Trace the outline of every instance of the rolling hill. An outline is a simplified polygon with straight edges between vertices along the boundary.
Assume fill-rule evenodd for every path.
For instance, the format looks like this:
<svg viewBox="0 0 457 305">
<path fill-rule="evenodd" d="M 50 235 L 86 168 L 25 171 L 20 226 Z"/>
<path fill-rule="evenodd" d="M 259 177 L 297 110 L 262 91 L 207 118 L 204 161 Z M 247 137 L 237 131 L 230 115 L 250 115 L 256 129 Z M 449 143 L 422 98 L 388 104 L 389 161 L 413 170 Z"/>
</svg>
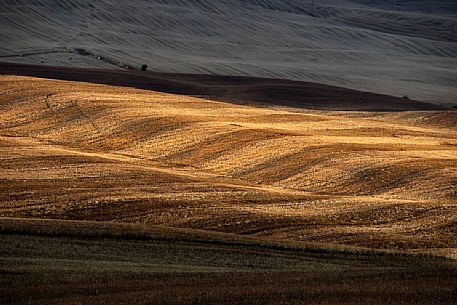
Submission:
<svg viewBox="0 0 457 305">
<path fill-rule="evenodd" d="M 49 67 L 1 63 L 0 71 L 0 304 L 344 304 L 453 304 L 455 299 L 457 204 L 457 112 L 434 104 L 306 82 L 256 78 Z"/>
<path fill-rule="evenodd" d="M 1 79 L 2 110 L 0 114 L 1 164 L 1 216 L 69 219 L 144 223 L 252 235 L 285 240 L 326 242 L 377 248 L 434 251 L 452 254 L 456 250 L 455 240 L 457 165 L 457 138 L 455 110 L 438 110 L 397 112 L 311 110 L 296 108 L 231 103 L 194 96 L 116 86 L 18 76 L 4 75 Z M 134 74 L 142 76 L 144 72 L 111 72 L 110 77 L 116 82 L 131 80 Z M 70 76 L 82 70 L 67 69 Z M 425 104 L 410 102 L 420 110 Z"/>
<path fill-rule="evenodd" d="M 233 0 L 197 1 L 163 0 L 159 1 L 69 0 L 56 2 L 49 0 L 2 0 L 0 14 L 0 60 L 22 63 L 119 69 L 148 64 L 153 71 L 229 75 L 241 75 L 309 81 L 398 96 L 407 95 L 413 99 L 441 103 L 456 103 L 457 55 L 457 39 L 455 33 L 457 25 L 457 6 L 455 1 L 408 1 L 326 0 L 314 1 L 282 0 Z"/>
<path fill-rule="evenodd" d="M 0 0 L 0 304 L 128 304 L 455 304 L 457 269 L 457 2 L 448 0 L 127 0 Z"/>
</svg>

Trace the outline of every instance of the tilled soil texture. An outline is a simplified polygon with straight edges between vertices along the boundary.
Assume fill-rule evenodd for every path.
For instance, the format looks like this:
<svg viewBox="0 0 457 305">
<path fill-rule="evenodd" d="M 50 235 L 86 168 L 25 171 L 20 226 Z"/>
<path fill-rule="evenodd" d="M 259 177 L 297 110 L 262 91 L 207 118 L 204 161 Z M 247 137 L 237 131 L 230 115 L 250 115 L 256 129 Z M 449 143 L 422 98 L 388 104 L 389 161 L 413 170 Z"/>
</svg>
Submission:
<svg viewBox="0 0 457 305">
<path fill-rule="evenodd" d="M 297 108 L 261 107 L 257 104 L 237 104 L 208 98 L 115 86 L 20 76 L 3 75 L 0 79 L 1 104 L 0 119 L 0 216 L 15 217 L 142 223 L 248 235 L 274 240 L 330 243 L 382 249 L 399 249 L 453 256 L 456 248 L 457 148 L 456 112 L 451 110 L 407 111 L 400 112 L 352 111 L 328 111 Z M 112 72 L 110 79 L 120 84 L 131 78 L 131 74 Z M 48 70 L 57 75 L 63 70 Z M 205 77 L 217 83 L 219 78 Z M 86 74 L 90 81 L 92 70 Z"/>
</svg>

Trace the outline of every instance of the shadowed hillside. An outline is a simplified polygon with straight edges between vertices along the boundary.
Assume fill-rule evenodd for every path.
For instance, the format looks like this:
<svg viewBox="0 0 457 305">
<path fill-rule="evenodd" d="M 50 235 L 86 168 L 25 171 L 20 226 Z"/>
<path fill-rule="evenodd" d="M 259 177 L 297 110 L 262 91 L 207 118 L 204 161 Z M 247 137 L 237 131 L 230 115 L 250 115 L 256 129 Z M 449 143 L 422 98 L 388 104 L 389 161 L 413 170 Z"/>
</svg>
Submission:
<svg viewBox="0 0 457 305">
<path fill-rule="evenodd" d="M 0 219 L 0 274 L 0 303 L 5 304 L 138 304 L 329 304 L 341 303 L 378 305 L 386 302 L 406 304 L 452 304 L 456 297 L 455 284 L 456 263 L 444 260 L 405 254 L 362 251 L 354 249 L 316 247 L 265 241 L 227 234 L 217 234 L 193 230 L 182 230 L 137 225 L 100 223 L 89 222 Z"/>
<path fill-rule="evenodd" d="M 191 1 L 172 0 L 158 1 L 74 0 L 57 2 L 49 0 L 2 0 L 0 15 L 0 60 L 34 64 L 108 68 L 128 68 L 148 64 L 153 71 L 231 75 L 241 75 L 309 81 L 398 96 L 408 95 L 413 99 L 444 103 L 455 103 L 457 71 L 457 39 L 455 33 L 457 22 L 457 9 L 455 1 L 411 1 L 319 0 L 313 5 L 311 0 L 237 0 Z"/>
<path fill-rule="evenodd" d="M 17 75 L 41 77 L 64 80 L 79 81 L 152 90 L 162 92 L 188 95 L 198 97 L 205 97 L 215 100 L 233 102 L 239 104 L 245 104 L 263 106 L 283 106 L 302 109 L 355 111 L 353 110 L 373 111 L 444 110 L 444 106 L 396 97 L 360 91 L 314 83 L 285 80 L 230 76 L 218 76 L 199 74 L 190 74 L 143 72 L 133 70 L 127 71 L 119 71 L 76 68 L 65 68 L 31 65 L 25 65 L 0 62 L 0 74 L 7 75 Z"/>
</svg>

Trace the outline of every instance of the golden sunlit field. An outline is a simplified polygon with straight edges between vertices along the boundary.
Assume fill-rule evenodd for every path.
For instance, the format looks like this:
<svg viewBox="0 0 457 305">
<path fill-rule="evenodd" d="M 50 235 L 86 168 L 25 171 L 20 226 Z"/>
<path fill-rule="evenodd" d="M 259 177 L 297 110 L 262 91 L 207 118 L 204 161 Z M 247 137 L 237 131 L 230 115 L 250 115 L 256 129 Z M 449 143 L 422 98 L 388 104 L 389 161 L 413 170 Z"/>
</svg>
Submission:
<svg viewBox="0 0 457 305">
<path fill-rule="evenodd" d="M 281 296 L 295 304 L 356 304 L 383 304 L 386 298 L 394 303 L 419 304 L 426 298 L 428 304 L 450 304 L 455 295 L 457 240 L 457 112 L 452 110 L 370 111 L 345 111 L 251 104 L 246 96 L 241 104 L 203 96 L 183 95 L 125 87 L 23 76 L 0 75 L 0 223 L 2 243 L 0 269 L 4 291 L 3 302 L 14 304 L 41 304 L 50 297 L 46 304 L 83 304 L 78 289 L 87 293 L 87 304 L 167 304 L 232 303 L 245 299 L 247 304 L 281 304 Z M 40 284 L 18 298 L 17 291 L 33 282 Z M 123 296 L 113 293 L 123 289 L 130 291 Z M 321 299 L 326 288 L 329 294 Z"/>
</svg>

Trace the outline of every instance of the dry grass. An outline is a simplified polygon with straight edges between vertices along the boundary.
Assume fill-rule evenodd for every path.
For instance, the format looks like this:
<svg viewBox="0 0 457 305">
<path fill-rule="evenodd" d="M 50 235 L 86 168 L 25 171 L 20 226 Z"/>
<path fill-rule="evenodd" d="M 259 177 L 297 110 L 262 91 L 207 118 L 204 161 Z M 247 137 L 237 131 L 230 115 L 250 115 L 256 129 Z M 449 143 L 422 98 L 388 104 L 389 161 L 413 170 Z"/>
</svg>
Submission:
<svg viewBox="0 0 457 305">
<path fill-rule="evenodd" d="M 455 239 L 457 212 L 457 131 L 455 127 L 456 112 L 444 111 L 390 113 L 354 112 L 350 113 L 263 108 L 219 102 L 206 99 L 119 87 L 16 76 L 1 76 L 0 147 L 0 215 L 6 217 L 27 217 L 143 223 L 251 235 L 272 239 L 334 243 L 377 248 L 426 250 L 453 256 L 457 247 Z"/>
<path fill-rule="evenodd" d="M 243 105 L 189 96 L 87 83 L 3 75 L 0 82 L 0 304 L 398 304 L 452 304 L 457 297 L 455 288 L 456 262 L 441 257 L 455 258 L 457 225 L 457 148 L 456 111 L 392 112 L 336 112 Z M 127 81 L 121 73 L 112 77 Z"/>
<path fill-rule="evenodd" d="M 452 304 L 456 297 L 455 282 L 456 267 L 454 262 L 420 256 L 383 252 L 371 253 L 353 249 L 338 249 L 333 246 L 316 246 L 269 242 L 236 235 L 189 230 L 112 223 L 41 220 L 2 219 L 0 241 L 0 303 L 5 304 L 386 304 Z"/>
</svg>

